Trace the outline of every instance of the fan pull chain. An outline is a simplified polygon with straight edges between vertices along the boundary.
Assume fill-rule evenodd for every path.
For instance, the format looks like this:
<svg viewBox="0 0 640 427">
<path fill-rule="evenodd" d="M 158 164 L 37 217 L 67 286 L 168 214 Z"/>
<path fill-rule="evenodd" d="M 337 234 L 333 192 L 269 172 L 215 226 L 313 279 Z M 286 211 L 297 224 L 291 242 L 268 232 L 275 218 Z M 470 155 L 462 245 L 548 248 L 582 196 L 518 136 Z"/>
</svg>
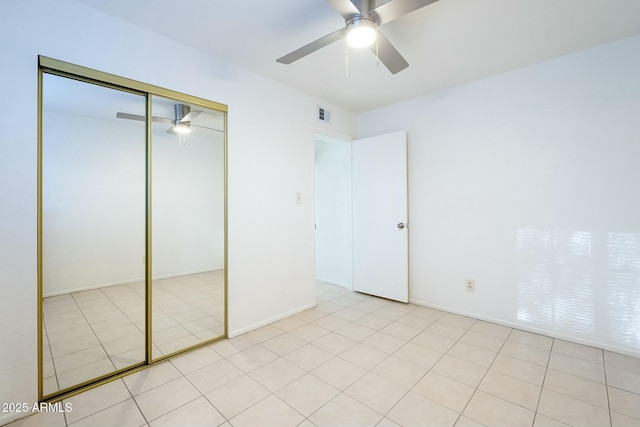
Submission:
<svg viewBox="0 0 640 427">
<path fill-rule="evenodd" d="M 348 54 L 348 43 L 345 42 L 345 77 L 347 81 L 349 79 Z"/>
<path fill-rule="evenodd" d="M 379 62 L 380 64 L 379 55 L 379 40 L 378 27 L 376 24 L 376 38 L 375 43 L 376 41 L 376 68 L 379 68 Z"/>
</svg>

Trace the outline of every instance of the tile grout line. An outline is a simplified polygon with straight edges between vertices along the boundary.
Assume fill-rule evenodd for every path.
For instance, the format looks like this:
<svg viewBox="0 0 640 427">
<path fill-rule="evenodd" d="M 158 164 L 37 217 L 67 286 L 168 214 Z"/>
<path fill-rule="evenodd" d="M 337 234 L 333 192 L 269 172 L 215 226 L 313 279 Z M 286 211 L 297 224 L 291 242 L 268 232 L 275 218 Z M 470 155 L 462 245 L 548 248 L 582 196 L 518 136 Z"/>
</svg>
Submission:
<svg viewBox="0 0 640 427">
<path fill-rule="evenodd" d="M 364 403 L 352 397 L 345 393 L 346 390 L 362 378 L 368 373 L 372 373 L 373 368 L 374 369 L 390 357 L 394 353 L 391 353 L 377 364 L 370 369 L 364 371 L 366 372 L 364 373 L 357 378 L 343 390 L 339 390 L 332 385 L 314 375 L 311 371 L 306 371 L 306 374 L 310 375 L 327 385 L 339 391 L 333 398 L 326 402 L 314 411 L 307 417 L 301 414 L 305 419 L 313 424 L 313 423 L 309 418 L 336 399 L 341 395 L 345 395 L 345 396 L 354 400 L 360 404 L 372 410 L 377 414 L 381 415 L 382 419 L 375 424 L 377 424 L 385 418 L 387 414 L 380 414 L 378 411 Z M 333 332 L 339 335 L 349 339 L 353 340 L 355 343 L 343 351 L 343 352 L 357 345 L 357 344 L 361 344 L 371 348 L 373 348 L 363 343 L 364 340 L 378 332 L 382 330 L 374 330 L 375 332 L 363 338 L 358 341 L 353 339 L 354 338 L 347 337 L 335 331 L 330 331 L 329 329 L 329 333 Z M 331 360 L 338 359 L 342 360 L 348 363 L 352 363 L 342 358 L 338 355 L 335 355 L 331 353 L 332 357 L 328 360 L 320 365 L 314 368 L 314 370 L 330 362 Z M 325 315 L 319 318 L 314 320 L 314 322 L 318 320 L 325 317 L 332 315 L 336 312 L 341 310 L 342 308 L 330 313 L 325 313 Z M 361 312 L 365 314 L 359 318 L 369 315 L 374 315 L 373 312 Z M 323 302 L 329 302 L 333 299 L 339 298 L 345 295 L 339 295 L 339 296 L 329 299 Z M 358 319 L 352 320 L 347 324 L 342 326 L 346 326 L 349 324 L 357 323 Z M 312 343 L 306 343 L 307 345 L 311 345 L 319 349 L 325 351 Z M 361 299 L 363 300 L 357 301 L 349 305 L 353 305 L 366 300 L 367 299 Z M 382 308 L 389 304 L 385 304 L 377 308 L 374 312 L 381 308 Z M 392 320 L 390 324 L 396 322 Z M 409 389 L 405 395 L 411 390 Z M 347 309 L 347 306 L 342 307 Z M 290 406 L 285 401 L 284 403 Z M 360 365 L 359 367 L 364 370 Z M 367 326 L 361 325 L 359 325 L 365 327 Z M 342 319 L 339 315 L 338 317 Z M 390 320 L 389 318 L 385 320 Z M 310 322 L 311 325 L 313 322 Z M 300 413 L 297 410 L 295 411 Z M 294 328 L 294 330 L 296 329 L 298 328 Z M 292 331 L 286 332 L 288 333 Z M 393 408 L 392 407 L 389 411 Z M 346 320 L 348 319 L 343 319 Z M 295 380 L 290 383 L 295 381 Z"/>
<path fill-rule="evenodd" d="M 606 391 L 609 421 L 611 427 L 613 424 L 612 410 L 611 406 L 610 397 L 610 388 L 608 384 L 607 376 L 606 361 L 604 355 L 604 350 L 601 350 L 602 354 L 602 358 L 604 375 L 605 387 Z"/>
<path fill-rule="evenodd" d="M 388 418 L 389 413 L 410 393 L 415 386 L 416 385 L 432 370 L 433 366 L 435 366 L 448 352 L 455 344 L 454 344 L 437 359 L 430 368 L 428 368 L 424 374 L 415 382 L 413 386 L 409 388 L 405 394 L 388 410 L 386 414 L 383 415 L 383 418 Z M 419 395 L 419 396 L 436 404 L 450 410 L 450 408 L 445 407 L 445 406 L 426 397 L 422 396 Z M 440 315 L 428 326 L 430 326 L 443 316 L 444 315 Z M 405 344 L 393 353 L 392 355 L 394 354 L 412 340 L 408 340 Z M 418 334 L 416 336 L 423 332 L 427 330 L 428 327 L 426 327 Z M 458 414 L 458 418 L 457 416 L 456 421 L 454 424 L 457 423 L 459 418 L 461 414 Z M 457 344 L 462 337 L 462 336 L 456 341 Z M 474 321 L 470 327 L 474 324 L 475 324 L 475 319 Z M 418 393 L 413 392 L 416 394 Z M 377 366 L 380 364 L 376 365 Z"/>
<path fill-rule="evenodd" d="M 500 347 L 492 361 L 488 368 L 487 367 L 485 372 L 475 388 L 472 394 L 465 405 L 460 412 L 457 419 L 455 424 L 457 424 L 460 419 L 463 415 L 469 404 L 479 389 L 480 385 L 495 362 L 495 360 L 504 346 L 508 339 L 508 336 L 507 336 Z M 512 332 L 514 328 L 510 328 L 509 336 Z M 484 424 L 474 419 L 472 420 L 484 425 Z M 475 324 L 478 320 L 476 319 Z M 449 357 L 454 357 L 453 355 Z M 493 397 L 500 398 L 495 396 Z"/>
<path fill-rule="evenodd" d="M 171 358 L 167 361 L 172 364 L 177 371 L 181 374 L 184 379 L 200 393 L 200 397 L 202 397 L 221 415 L 225 420 L 225 422 L 229 422 L 229 419 L 210 401 L 209 400 L 205 395 L 205 393 L 201 392 L 199 388 L 194 384 L 190 381 L 186 374 L 184 374 L 174 365 L 172 359 L 174 358 Z M 182 405 L 177 408 L 175 408 L 167 413 L 162 415 L 163 416 L 175 411 L 180 408 L 193 401 L 199 399 L 197 398 L 191 401 L 186 403 Z M 219 362 L 217 361 L 200 368 L 199 369 L 213 365 L 213 364 Z M 219 355 L 223 358 L 220 360 L 226 360 L 225 356 Z M 208 348 L 211 346 L 207 346 L 204 348 Z M 228 384 L 229 383 L 225 383 L 224 385 Z M 218 425 L 225 424 L 223 423 L 222 423 Z M 192 373 L 197 371 L 197 370 L 192 372 Z M 216 350 L 211 349 L 214 351 Z M 218 386 L 216 389 L 219 388 Z M 230 382 L 234 380 L 229 381 Z"/>
<path fill-rule="evenodd" d="M 113 363 L 109 354 L 104 347 L 102 342 L 98 337 L 88 318 L 86 316 L 84 309 L 79 305 L 77 300 L 75 296 L 71 292 L 71 296 L 78 307 L 78 308 L 82 314 L 82 316 L 87 324 L 87 325 L 91 330 L 94 336 L 105 353 L 110 362 L 115 370 L 115 366 Z M 98 288 L 101 294 L 108 298 L 102 291 L 102 289 Z M 81 366 L 86 366 L 90 364 L 96 362 L 92 362 Z M 83 349 L 73 353 L 77 353 L 81 351 L 87 349 Z M 60 386 L 59 380 L 58 385 Z M 78 368 L 74 368 L 73 370 Z M 105 359 L 100 359 L 103 360 Z"/>
<path fill-rule="evenodd" d="M 545 372 L 543 378 L 542 384 L 540 388 L 540 392 L 538 398 L 538 400 L 534 414 L 533 425 L 535 425 L 536 418 L 538 417 L 540 404 L 545 383 L 549 367 L 549 364 L 555 342 L 555 338 L 552 338 L 552 342 L 547 359 L 545 366 Z M 559 420 L 555 420 L 559 422 Z"/>
</svg>

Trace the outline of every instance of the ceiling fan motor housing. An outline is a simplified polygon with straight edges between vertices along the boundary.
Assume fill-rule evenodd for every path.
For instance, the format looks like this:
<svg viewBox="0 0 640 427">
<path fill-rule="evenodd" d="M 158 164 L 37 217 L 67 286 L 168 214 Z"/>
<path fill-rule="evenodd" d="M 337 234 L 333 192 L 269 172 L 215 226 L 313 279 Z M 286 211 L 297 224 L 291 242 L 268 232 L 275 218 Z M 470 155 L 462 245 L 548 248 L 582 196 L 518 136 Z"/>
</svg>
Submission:
<svg viewBox="0 0 640 427">
<path fill-rule="evenodd" d="M 373 9 L 375 5 L 375 1 L 371 0 L 350 0 L 353 4 L 362 14 L 366 14 Z"/>
<path fill-rule="evenodd" d="M 189 124 L 189 121 L 185 120 L 183 123 L 182 119 L 186 117 L 190 112 L 190 106 L 183 104 L 178 103 L 174 105 L 175 109 L 175 118 L 176 124 L 182 123 L 187 124 Z"/>
</svg>

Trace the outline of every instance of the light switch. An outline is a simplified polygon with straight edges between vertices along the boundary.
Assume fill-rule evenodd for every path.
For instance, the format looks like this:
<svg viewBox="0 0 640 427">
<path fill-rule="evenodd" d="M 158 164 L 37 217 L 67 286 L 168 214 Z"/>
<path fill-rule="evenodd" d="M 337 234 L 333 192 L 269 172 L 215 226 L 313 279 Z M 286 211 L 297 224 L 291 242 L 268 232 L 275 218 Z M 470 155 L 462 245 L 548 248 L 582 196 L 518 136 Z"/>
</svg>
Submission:
<svg viewBox="0 0 640 427">
<path fill-rule="evenodd" d="M 300 205 L 301 203 L 302 205 L 302 193 L 300 192 L 296 192 L 296 204 Z"/>
</svg>

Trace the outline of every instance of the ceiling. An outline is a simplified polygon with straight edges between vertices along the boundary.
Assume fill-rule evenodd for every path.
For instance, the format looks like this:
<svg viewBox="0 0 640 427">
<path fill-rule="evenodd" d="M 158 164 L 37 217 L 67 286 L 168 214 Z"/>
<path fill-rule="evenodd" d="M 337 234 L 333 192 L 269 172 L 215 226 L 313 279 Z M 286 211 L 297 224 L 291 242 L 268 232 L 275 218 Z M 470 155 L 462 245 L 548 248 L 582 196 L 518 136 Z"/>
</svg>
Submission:
<svg viewBox="0 0 640 427">
<path fill-rule="evenodd" d="M 410 64 L 409 68 L 393 76 L 382 64 L 377 65 L 375 55 L 369 50 L 348 50 L 348 79 L 345 72 L 345 44 L 341 40 L 289 65 L 275 63 L 277 58 L 344 26 L 344 19 L 324 0 L 280 0 L 258 1 L 200 0 L 142 0 L 74 0 L 81 3 L 205 52 L 356 113 L 366 111 L 606 43 L 640 33 L 640 0 L 441 0 L 384 25 L 380 29 Z"/>
</svg>

